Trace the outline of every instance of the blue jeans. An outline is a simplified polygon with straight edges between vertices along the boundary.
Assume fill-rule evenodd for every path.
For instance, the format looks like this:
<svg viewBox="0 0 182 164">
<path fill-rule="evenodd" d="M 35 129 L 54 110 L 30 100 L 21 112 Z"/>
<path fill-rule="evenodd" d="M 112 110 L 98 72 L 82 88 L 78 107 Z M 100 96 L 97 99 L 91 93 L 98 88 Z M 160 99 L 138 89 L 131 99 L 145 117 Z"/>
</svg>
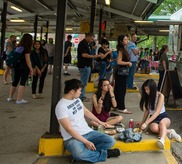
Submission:
<svg viewBox="0 0 182 164">
<path fill-rule="evenodd" d="M 104 61 L 100 61 L 99 64 L 99 79 L 104 79 L 106 74 L 106 62 Z"/>
<path fill-rule="evenodd" d="M 81 91 L 80 99 L 81 99 L 82 101 L 85 96 L 85 89 L 89 80 L 90 75 L 91 71 L 91 67 L 86 67 L 84 68 L 79 68 L 80 75 L 81 77 L 80 76 L 81 79 L 80 80 L 83 86 L 82 90 Z"/>
<path fill-rule="evenodd" d="M 96 162 L 105 161 L 107 157 L 107 150 L 111 148 L 114 145 L 115 141 L 114 139 L 107 135 L 99 132 L 97 131 L 92 131 L 84 135 L 83 136 L 83 137 L 94 144 L 96 148 L 96 150 L 94 151 L 87 149 L 85 145 L 81 142 L 76 139 L 72 138 L 69 139 L 64 142 L 65 147 L 72 155 L 75 160 L 80 161 L 87 161 L 95 163 Z"/>
<path fill-rule="evenodd" d="M 135 74 L 137 61 L 132 62 L 134 61 L 130 62 L 132 63 L 132 65 L 129 70 L 129 73 L 127 81 L 127 87 L 129 88 L 133 88 L 134 74 Z"/>
</svg>

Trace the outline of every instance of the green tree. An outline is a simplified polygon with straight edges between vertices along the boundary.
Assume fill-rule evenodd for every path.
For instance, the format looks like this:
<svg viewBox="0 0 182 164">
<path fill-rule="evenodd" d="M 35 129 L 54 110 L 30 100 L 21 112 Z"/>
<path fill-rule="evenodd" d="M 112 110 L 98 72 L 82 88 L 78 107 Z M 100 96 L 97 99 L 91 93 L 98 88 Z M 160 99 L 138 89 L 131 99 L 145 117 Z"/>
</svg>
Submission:
<svg viewBox="0 0 182 164">
<path fill-rule="evenodd" d="M 182 0 L 164 0 L 162 4 L 155 10 L 157 11 L 154 11 L 153 15 L 170 15 L 174 13 L 180 9 L 182 8 Z"/>
</svg>

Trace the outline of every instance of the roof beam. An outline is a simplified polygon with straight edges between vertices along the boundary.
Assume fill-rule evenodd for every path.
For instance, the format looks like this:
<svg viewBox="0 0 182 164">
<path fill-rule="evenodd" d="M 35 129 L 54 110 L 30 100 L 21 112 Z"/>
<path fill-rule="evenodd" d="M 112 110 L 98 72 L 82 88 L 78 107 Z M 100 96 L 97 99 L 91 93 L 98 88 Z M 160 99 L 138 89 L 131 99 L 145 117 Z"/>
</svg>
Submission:
<svg viewBox="0 0 182 164">
<path fill-rule="evenodd" d="M 51 11 L 53 11 L 53 9 L 42 1 L 43 0 L 34 0 L 41 5 L 43 7 Z"/>
<path fill-rule="evenodd" d="M 119 15 L 125 17 L 136 20 L 142 20 L 142 18 L 140 17 L 135 16 L 131 14 L 128 14 L 128 13 L 117 10 L 110 7 L 103 6 L 103 10 L 106 11 Z M 98 9 L 101 7 L 97 7 Z"/>
</svg>

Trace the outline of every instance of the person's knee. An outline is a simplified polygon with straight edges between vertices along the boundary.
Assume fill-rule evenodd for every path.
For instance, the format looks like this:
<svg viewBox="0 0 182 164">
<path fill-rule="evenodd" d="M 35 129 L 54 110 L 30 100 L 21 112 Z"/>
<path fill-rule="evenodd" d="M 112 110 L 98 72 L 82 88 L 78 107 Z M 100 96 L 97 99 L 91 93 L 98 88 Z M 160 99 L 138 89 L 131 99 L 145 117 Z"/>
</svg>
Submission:
<svg viewBox="0 0 182 164">
<path fill-rule="evenodd" d="M 159 127 L 157 126 L 150 126 L 150 130 L 155 133 L 158 133 L 159 131 Z"/>
<path fill-rule="evenodd" d="M 124 119 L 122 118 L 124 117 L 120 116 L 115 117 L 117 118 L 117 122 L 120 122 Z"/>
<path fill-rule="evenodd" d="M 84 146 L 80 146 L 76 144 L 73 144 L 72 146 L 72 150 L 73 149 L 71 153 L 74 159 L 77 160 L 83 160 L 85 157 L 85 152 L 84 154 L 85 150 L 85 147 Z"/>
</svg>

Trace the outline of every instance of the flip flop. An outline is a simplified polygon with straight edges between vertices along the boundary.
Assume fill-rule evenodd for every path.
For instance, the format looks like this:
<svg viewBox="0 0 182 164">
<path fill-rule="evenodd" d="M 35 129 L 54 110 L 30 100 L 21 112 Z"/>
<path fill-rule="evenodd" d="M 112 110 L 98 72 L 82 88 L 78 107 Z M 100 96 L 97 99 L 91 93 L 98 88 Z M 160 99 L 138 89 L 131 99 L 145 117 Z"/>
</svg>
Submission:
<svg viewBox="0 0 182 164">
<path fill-rule="evenodd" d="M 118 110 L 118 112 L 125 114 L 132 114 L 132 112 L 127 110 L 128 109 L 123 109 L 125 110 Z"/>
</svg>

